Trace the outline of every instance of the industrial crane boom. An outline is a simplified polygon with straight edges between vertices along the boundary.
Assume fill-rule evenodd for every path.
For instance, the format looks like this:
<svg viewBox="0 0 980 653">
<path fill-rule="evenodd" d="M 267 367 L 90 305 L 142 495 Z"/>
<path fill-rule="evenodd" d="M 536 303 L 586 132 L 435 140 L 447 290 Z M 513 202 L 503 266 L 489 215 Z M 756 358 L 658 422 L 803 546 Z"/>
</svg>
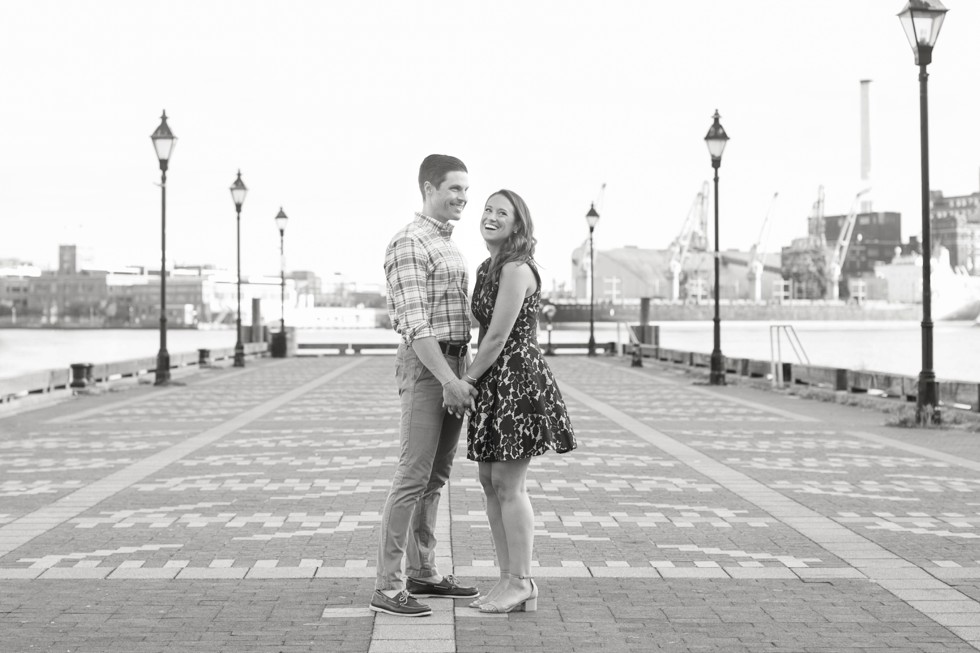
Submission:
<svg viewBox="0 0 980 653">
<path fill-rule="evenodd" d="M 839 299 L 839 286 L 844 262 L 848 252 L 855 225 L 861 197 L 871 191 L 869 187 L 861 190 L 855 195 L 848 214 L 842 226 L 836 243 L 831 255 L 828 267 L 831 275 L 831 289 L 834 299 Z"/>
<path fill-rule="evenodd" d="M 750 276 L 757 267 L 760 273 L 763 266 L 763 255 L 771 228 L 771 218 L 779 193 L 775 192 L 773 196 L 761 227 L 759 235 L 757 239 L 750 249 L 748 265 Z"/>
<path fill-rule="evenodd" d="M 672 297 L 675 301 L 680 299 L 680 289 L 679 282 L 684 263 L 690 250 L 695 249 L 705 250 L 707 246 L 706 233 L 708 197 L 708 182 L 704 181 L 700 192 L 696 196 L 685 218 L 680 233 L 672 243 L 670 248 L 672 253 L 669 263 L 668 272 L 672 282 Z"/>
</svg>

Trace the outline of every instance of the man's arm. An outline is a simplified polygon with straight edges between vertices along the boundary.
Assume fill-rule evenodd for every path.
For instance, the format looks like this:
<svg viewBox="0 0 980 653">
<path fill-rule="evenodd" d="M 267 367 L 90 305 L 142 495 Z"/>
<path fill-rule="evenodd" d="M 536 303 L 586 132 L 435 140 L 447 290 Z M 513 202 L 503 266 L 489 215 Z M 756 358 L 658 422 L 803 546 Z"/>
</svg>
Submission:
<svg viewBox="0 0 980 653">
<path fill-rule="evenodd" d="M 408 235 L 403 234 L 392 241 L 386 251 L 385 266 L 386 279 L 394 315 L 397 319 L 399 332 L 409 345 L 417 338 L 433 335 L 426 306 L 425 286 L 428 262 L 428 254 L 415 239 Z"/>
<path fill-rule="evenodd" d="M 428 255 L 412 237 L 404 236 L 392 242 L 386 255 L 385 271 L 389 286 L 392 290 L 392 301 L 401 326 L 402 335 L 411 346 L 420 360 L 433 374 L 443 386 L 443 404 L 452 412 L 457 413 L 476 407 L 472 397 L 476 395 L 465 381 L 460 380 L 452 370 L 440 350 L 429 322 L 429 317 L 426 309 L 425 284 L 428 262 Z"/>
<path fill-rule="evenodd" d="M 450 412 L 457 413 L 464 412 L 468 409 L 475 410 L 475 403 L 474 398 L 477 393 L 475 388 L 465 381 L 457 377 L 447 362 L 434 336 L 413 339 L 412 344 L 413 349 L 419 359 L 432 373 L 443 387 L 443 403 Z"/>
</svg>

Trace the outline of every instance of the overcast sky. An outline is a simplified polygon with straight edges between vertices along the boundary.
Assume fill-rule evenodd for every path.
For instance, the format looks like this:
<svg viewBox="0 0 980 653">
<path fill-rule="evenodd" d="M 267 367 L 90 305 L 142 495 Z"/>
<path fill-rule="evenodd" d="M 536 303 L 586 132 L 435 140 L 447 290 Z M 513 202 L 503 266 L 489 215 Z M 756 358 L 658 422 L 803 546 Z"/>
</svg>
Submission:
<svg viewBox="0 0 980 653">
<path fill-rule="evenodd" d="M 712 173 L 704 138 L 716 107 L 731 138 L 721 168 L 721 247 L 748 249 L 756 239 L 774 192 L 780 193 L 767 250 L 806 233 L 806 219 L 820 184 L 825 185 L 827 214 L 846 212 L 860 184 L 859 80 L 871 78 L 871 135 L 875 209 L 903 213 L 903 238 L 920 233 L 918 71 L 897 15 L 906 0 L 730 0 L 388 1 L 192 2 L 11 0 L 0 4 L 0 76 L 3 155 L 0 159 L 0 255 L 56 266 L 58 244 L 77 243 L 91 265 L 160 264 L 160 171 L 149 139 L 164 108 L 178 140 L 168 175 L 168 261 L 235 267 L 235 213 L 228 189 L 239 167 L 250 190 L 242 214 L 243 274 L 279 273 L 278 236 L 273 220 L 281 205 L 290 219 L 286 232 L 287 266 L 366 283 L 383 283 L 382 258 L 387 239 L 422 206 L 416 180 L 419 161 L 432 151 L 457 155 L 470 167 L 470 203 L 456 232 L 473 268 L 487 255 L 476 226 L 487 194 L 503 186 L 525 196 L 535 221 L 545 286 L 571 278 L 570 252 L 588 236 L 585 213 L 607 183 L 595 234 L 597 249 L 629 245 L 664 249 L 677 234 L 695 195 Z M 931 186 L 948 194 L 969 194 L 980 188 L 980 134 L 977 130 L 980 1 L 946 0 L 949 11 L 930 68 Z"/>
</svg>

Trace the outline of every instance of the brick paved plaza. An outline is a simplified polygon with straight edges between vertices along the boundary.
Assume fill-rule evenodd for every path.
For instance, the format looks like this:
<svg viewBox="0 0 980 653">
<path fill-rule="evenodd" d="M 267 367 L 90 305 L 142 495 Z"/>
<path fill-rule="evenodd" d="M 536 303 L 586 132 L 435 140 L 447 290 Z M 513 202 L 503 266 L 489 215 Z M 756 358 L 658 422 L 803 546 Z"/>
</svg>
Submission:
<svg viewBox="0 0 980 653">
<path fill-rule="evenodd" d="M 249 361 L 247 369 L 205 369 L 176 378 L 183 384 L 165 388 L 134 384 L 17 412 L 16 402 L 0 411 L 0 652 L 56 652 L 447 652 L 518 651 L 907 652 L 970 651 L 980 649 L 980 434 L 887 428 L 883 414 L 738 386 L 710 387 L 655 364 L 636 370 L 619 358 L 552 357 L 581 446 L 572 454 L 542 456 L 532 463 L 528 486 L 536 514 L 535 574 L 541 589 L 538 613 L 487 616 L 447 600 L 432 600 L 434 616 L 407 620 L 369 612 L 380 511 L 397 455 L 398 405 L 391 356 L 331 357 Z M 441 570 L 489 587 L 496 570 L 475 467 L 462 446 L 442 508 Z"/>
</svg>

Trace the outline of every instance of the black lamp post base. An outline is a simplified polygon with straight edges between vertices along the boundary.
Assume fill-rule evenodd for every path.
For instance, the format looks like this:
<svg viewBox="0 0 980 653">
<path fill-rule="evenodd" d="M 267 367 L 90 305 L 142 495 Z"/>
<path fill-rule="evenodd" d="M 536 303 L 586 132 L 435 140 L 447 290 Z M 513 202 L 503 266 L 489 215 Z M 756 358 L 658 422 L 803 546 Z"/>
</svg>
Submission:
<svg viewBox="0 0 980 653">
<path fill-rule="evenodd" d="M 710 366 L 709 385 L 726 385 L 725 370 L 723 359 L 723 357 L 720 351 L 715 351 L 711 353 Z"/>
<path fill-rule="evenodd" d="M 942 423 L 942 419 L 938 396 L 939 392 L 938 383 L 933 379 L 925 379 L 920 377 L 918 384 L 918 392 L 916 410 L 916 423 L 922 426 L 939 425 Z"/>
<path fill-rule="evenodd" d="M 245 367 L 245 356 L 243 344 L 237 343 L 235 349 L 233 363 L 233 367 Z"/>
<path fill-rule="evenodd" d="M 590 337 L 588 344 L 588 356 L 592 357 L 596 355 L 596 343 L 594 337 Z"/>
<path fill-rule="evenodd" d="M 154 385 L 165 385 L 169 383 L 171 378 L 170 367 L 170 360 L 169 353 L 165 351 L 160 351 L 157 356 Z"/>
<path fill-rule="evenodd" d="M 916 406 L 916 423 L 921 426 L 938 426 L 942 425 L 942 415 L 939 407 L 932 405 Z"/>
</svg>

